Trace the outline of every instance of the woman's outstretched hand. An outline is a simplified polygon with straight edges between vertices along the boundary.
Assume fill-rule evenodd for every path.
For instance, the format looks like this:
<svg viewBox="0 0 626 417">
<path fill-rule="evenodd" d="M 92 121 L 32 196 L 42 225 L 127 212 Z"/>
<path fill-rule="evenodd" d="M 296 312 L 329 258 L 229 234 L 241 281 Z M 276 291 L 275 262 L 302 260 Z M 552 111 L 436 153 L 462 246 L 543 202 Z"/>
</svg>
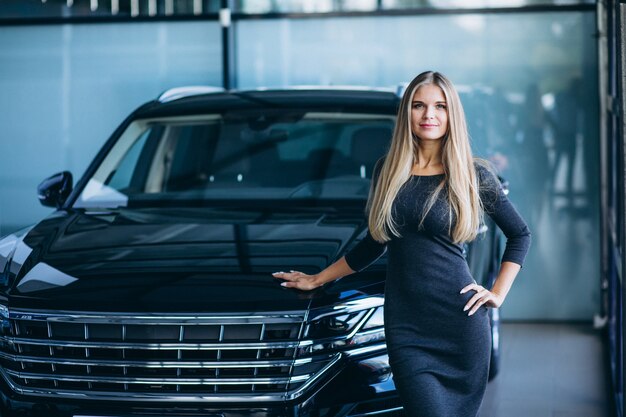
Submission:
<svg viewBox="0 0 626 417">
<path fill-rule="evenodd" d="M 294 288 L 302 290 L 311 290 L 316 288 L 320 286 L 318 282 L 318 275 L 310 275 L 297 271 L 292 270 L 289 272 L 276 272 L 272 274 L 275 278 L 281 278 L 287 281 L 281 283 L 282 286 L 290 288 Z"/>
<path fill-rule="evenodd" d="M 470 284 L 462 289 L 460 292 L 462 294 L 468 291 L 472 290 L 476 291 L 472 298 L 466 304 L 463 311 L 466 311 L 471 308 L 467 315 L 469 316 L 473 315 L 483 304 L 487 307 L 496 308 L 500 307 L 503 301 L 502 297 L 495 293 L 490 291 L 483 287 L 477 284 Z"/>
</svg>

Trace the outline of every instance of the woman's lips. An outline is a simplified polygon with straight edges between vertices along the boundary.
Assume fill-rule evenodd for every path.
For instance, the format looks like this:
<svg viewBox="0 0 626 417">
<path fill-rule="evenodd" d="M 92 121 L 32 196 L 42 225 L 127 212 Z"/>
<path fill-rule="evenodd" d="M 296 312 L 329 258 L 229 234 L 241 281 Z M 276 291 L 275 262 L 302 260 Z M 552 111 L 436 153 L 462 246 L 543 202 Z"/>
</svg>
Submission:
<svg viewBox="0 0 626 417">
<path fill-rule="evenodd" d="M 431 124 L 421 124 L 418 126 L 426 128 L 430 128 L 437 127 L 437 125 Z"/>
</svg>

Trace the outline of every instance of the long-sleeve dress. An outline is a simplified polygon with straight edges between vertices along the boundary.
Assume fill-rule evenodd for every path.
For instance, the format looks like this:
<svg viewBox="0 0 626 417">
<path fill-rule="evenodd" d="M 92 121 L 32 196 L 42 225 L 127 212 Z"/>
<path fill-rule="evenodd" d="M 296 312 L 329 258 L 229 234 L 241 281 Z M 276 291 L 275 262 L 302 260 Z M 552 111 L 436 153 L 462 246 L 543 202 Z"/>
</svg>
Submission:
<svg viewBox="0 0 626 417">
<path fill-rule="evenodd" d="M 444 174 L 426 176 L 413 175 L 402 187 L 394 201 L 392 213 L 400 228 L 401 237 L 394 237 L 384 244 L 375 241 L 368 231 L 364 239 L 345 255 L 346 262 L 354 271 L 361 271 L 387 251 L 388 255 L 385 291 L 384 323 L 389 359 L 394 381 L 407 416 L 414 417 L 476 417 L 487 385 L 491 346 L 491 334 L 487 308 L 483 305 L 470 317 L 462 309 L 476 291 L 460 294 L 461 289 L 475 281 L 471 274 L 461 245 L 453 242 L 448 231 L 449 215 L 446 186 L 418 230 L 422 212 L 429 195 L 444 178 Z M 522 265 L 530 244 L 530 232 L 525 222 L 508 199 L 496 177 L 483 166 L 475 164 L 479 180 L 480 197 L 486 212 L 503 232 L 507 239 L 502 261 L 510 261 Z"/>
</svg>

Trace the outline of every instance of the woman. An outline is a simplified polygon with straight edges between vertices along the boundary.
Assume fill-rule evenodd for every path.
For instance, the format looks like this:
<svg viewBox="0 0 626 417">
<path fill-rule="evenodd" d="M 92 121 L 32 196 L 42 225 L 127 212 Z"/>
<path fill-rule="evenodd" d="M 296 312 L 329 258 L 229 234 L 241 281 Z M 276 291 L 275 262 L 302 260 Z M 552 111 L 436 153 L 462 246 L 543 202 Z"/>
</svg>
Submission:
<svg viewBox="0 0 626 417">
<path fill-rule="evenodd" d="M 363 269 L 388 250 L 384 321 L 390 365 L 397 390 L 408 416 L 446 417 L 477 416 L 486 387 L 490 357 L 491 339 L 487 307 L 501 306 L 524 260 L 530 244 L 530 233 L 526 224 L 504 194 L 496 177 L 478 160 L 472 157 L 465 117 L 458 94 L 449 80 L 439 72 L 420 73 L 409 85 L 402 99 L 389 151 L 383 161 L 376 166 L 367 206 L 368 232 L 365 238 L 343 257 L 319 273 L 311 276 L 298 271 L 273 273 L 274 277 L 284 279 L 283 287 L 310 290 L 330 281 Z M 462 243 L 476 238 L 484 210 L 504 232 L 507 242 L 498 276 L 491 290 L 478 285 L 471 275 L 463 253 Z"/>
</svg>

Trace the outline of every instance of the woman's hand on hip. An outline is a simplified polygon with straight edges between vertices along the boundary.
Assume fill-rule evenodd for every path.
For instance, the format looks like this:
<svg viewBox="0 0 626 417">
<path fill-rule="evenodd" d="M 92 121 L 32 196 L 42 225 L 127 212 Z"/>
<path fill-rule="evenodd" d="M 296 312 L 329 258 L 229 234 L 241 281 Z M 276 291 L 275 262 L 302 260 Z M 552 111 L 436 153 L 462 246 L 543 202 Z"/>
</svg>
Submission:
<svg viewBox="0 0 626 417">
<path fill-rule="evenodd" d="M 303 290 L 311 290 L 316 288 L 320 286 L 317 275 L 310 275 L 297 271 L 292 270 L 289 272 L 276 272 L 272 274 L 275 278 L 281 278 L 287 281 L 282 282 L 281 286 Z"/>
<path fill-rule="evenodd" d="M 503 300 L 501 296 L 475 283 L 473 283 L 463 288 L 460 292 L 462 295 L 468 291 L 473 290 L 476 292 L 464 307 L 463 311 L 467 311 L 469 308 L 468 316 L 473 315 L 483 304 L 487 307 L 496 308 L 501 307 Z"/>
</svg>

